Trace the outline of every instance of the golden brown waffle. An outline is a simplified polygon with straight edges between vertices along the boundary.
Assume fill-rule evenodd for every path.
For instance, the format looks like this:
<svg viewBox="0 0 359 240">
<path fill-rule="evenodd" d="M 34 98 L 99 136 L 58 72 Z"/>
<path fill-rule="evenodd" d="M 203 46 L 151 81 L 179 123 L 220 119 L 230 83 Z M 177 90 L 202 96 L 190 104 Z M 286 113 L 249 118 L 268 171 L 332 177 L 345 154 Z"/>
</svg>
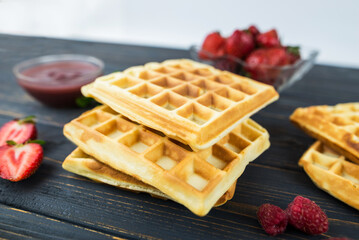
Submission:
<svg viewBox="0 0 359 240">
<path fill-rule="evenodd" d="M 345 160 L 345 157 L 335 152 L 319 141 L 317 141 L 309 148 L 299 161 L 299 165 L 301 165 L 312 180 L 317 186 L 347 204 L 359 210 L 359 165 Z"/>
<path fill-rule="evenodd" d="M 184 205 L 196 214 L 201 216 L 206 215 L 220 197 L 224 194 L 243 172 L 248 163 L 256 158 L 269 147 L 269 136 L 266 130 L 250 119 L 245 120 L 230 133 L 210 148 L 195 153 L 187 146 L 170 139 L 159 132 L 133 122 L 106 106 L 101 106 L 83 114 L 64 126 L 64 134 L 73 142 L 80 147 L 83 151 L 115 169 L 125 173 L 155 187 L 176 201 Z"/>
<path fill-rule="evenodd" d="M 92 157 L 93 156 L 88 155 L 79 148 L 78 148 L 68 155 L 68 156 L 64 161 L 62 165 L 64 169 L 68 171 L 91 179 L 97 182 L 105 183 L 114 186 L 127 190 L 138 192 L 143 192 L 148 193 L 152 196 L 164 199 L 170 199 L 170 197 L 155 188 L 136 179 L 135 178 L 116 170 L 108 166 Z M 228 190 L 217 202 L 214 206 L 218 206 L 222 205 L 232 198 L 234 194 L 236 186 L 236 181 Z"/>
<path fill-rule="evenodd" d="M 298 108 L 290 117 L 291 121 L 313 137 L 325 143 L 325 144 L 354 162 L 359 163 L 359 103 L 348 103 L 344 104 L 339 104 L 335 106 L 315 106 L 304 108 Z"/>
<path fill-rule="evenodd" d="M 116 111 L 131 119 L 144 125 L 160 131 L 169 136 L 191 146 L 194 150 L 208 148 L 217 142 L 226 135 L 242 121 L 278 98 L 278 94 L 273 87 L 250 79 L 227 72 L 218 70 L 208 65 L 181 59 L 183 60 L 168 60 L 162 63 L 149 63 L 143 66 L 129 68 L 123 72 L 112 74 L 98 78 L 93 84 L 83 87 L 82 91 L 84 95 L 93 97 L 100 102 L 111 107 Z"/>
</svg>

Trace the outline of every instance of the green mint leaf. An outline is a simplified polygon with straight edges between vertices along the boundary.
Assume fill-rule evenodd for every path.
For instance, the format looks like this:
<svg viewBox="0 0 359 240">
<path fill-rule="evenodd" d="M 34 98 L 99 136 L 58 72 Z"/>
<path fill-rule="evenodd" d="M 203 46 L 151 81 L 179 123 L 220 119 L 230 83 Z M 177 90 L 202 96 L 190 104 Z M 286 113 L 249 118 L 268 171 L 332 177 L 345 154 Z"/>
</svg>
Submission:
<svg viewBox="0 0 359 240">
<path fill-rule="evenodd" d="M 85 108 L 91 106 L 95 106 L 99 104 L 93 99 L 94 98 L 81 96 L 76 99 L 76 102 L 77 106 L 81 108 Z"/>
</svg>

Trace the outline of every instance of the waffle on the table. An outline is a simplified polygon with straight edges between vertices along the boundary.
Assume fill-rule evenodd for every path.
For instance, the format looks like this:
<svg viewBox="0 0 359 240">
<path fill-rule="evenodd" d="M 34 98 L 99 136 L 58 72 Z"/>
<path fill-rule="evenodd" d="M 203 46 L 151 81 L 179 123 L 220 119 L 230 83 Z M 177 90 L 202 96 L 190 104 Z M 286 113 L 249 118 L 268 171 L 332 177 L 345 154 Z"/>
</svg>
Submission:
<svg viewBox="0 0 359 240">
<path fill-rule="evenodd" d="M 169 199 L 171 198 L 157 189 L 130 176 L 112 168 L 101 162 L 97 160 L 91 156 L 82 151 L 80 148 L 76 148 L 73 152 L 69 154 L 62 164 L 63 168 L 68 171 L 91 179 L 97 182 L 105 183 L 114 186 L 127 190 L 138 192 L 143 192 L 148 193 L 152 196 L 164 199 Z M 236 181 L 221 198 L 216 202 L 215 207 L 222 205 L 232 198 L 234 194 L 236 186 Z"/>
<path fill-rule="evenodd" d="M 100 106 L 83 114 L 64 126 L 64 135 L 80 147 L 83 151 L 115 169 L 125 173 L 155 187 L 176 201 L 184 205 L 197 215 L 203 216 L 210 210 L 220 197 L 224 194 L 243 172 L 248 163 L 256 158 L 270 146 L 268 131 L 250 119 L 245 120 L 230 133 L 210 148 L 194 153 L 189 147 L 169 138 L 162 133 L 131 121 L 122 115 L 117 113 L 107 106 Z"/>
<path fill-rule="evenodd" d="M 333 106 L 313 106 L 305 108 L 298 108 L 290 117 L 291 121 L 313 137 L 323 142 L 328 146 L 354 162 L 359 163 L 359 103 L 348 103 L 344 104 L 340 104 Z"/>
<path fill-rule="evenodd" d="M 332 150 L 319 141 L 317 141 L 306 151 L 299 161 L 299 165 L 303 167 L 305 171 L 317 186 L 347 204 L 359 210 L 359 165 L 346 160 L 344 156 L 337 153 Z"/>
<path fill-rule="evenodd" d="M 208 148 L 217 142 L 226 135 L 242 121 L 278 98 L 278 94 L 273 87 L 238 75 L 216 69 L 211 66 L 188 60 L 168 60 L 161 63 L 148 63 L 143 66 L 133 67 L 121 72 L 112 74 L 98 78 L 94 83 L 83 87 L 82 91 L 85 96 L 90 96 L 134 121 L 162 132 L 168 136 L 189 145 L 195 150 Z"/>
</svg>

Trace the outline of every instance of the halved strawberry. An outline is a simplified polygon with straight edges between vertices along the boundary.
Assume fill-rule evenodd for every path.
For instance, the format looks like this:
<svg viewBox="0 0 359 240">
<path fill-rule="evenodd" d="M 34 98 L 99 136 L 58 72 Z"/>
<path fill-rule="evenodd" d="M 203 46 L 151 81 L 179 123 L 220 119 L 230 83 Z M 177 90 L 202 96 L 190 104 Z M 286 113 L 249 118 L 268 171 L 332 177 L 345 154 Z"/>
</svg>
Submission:
<svg viewBox="0 0 359 240">
<path fill-rule="evenodd" d="M 12 141 L 8 141 L 9 144 L 0 147 L 0 176 L 1 178 L 16 182 L 27 178 L 31 175 L 37 170 L 41 163 L 43 158 L 43 150 L 40 144 L 36 143 L 17 144 L 13 145 L 15 143 Z"/>
<path fill-rule="evenodd" d="M 37 130 L 35 125 L 34 116 L 29 116 L 25 118 L 18 120 L 16 119 L 6 123 L 1 127 L 0 132 L 0 146 L 6 145 L 6 141 L 11 140 L 15 141 L 17 143 L 23 143 L 31 139 L 35 139 L 37 136 Z"/>
</svg>

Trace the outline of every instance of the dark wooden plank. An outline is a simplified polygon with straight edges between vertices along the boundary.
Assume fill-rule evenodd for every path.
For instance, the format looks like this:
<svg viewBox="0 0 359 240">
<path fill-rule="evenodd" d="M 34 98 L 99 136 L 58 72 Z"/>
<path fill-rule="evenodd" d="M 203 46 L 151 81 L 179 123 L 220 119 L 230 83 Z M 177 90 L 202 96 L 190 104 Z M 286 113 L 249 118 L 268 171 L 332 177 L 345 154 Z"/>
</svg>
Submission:
<svg viewBox="0 0 359 240">
<path fill-rule="evenodd" d="M 84 228 L 84 227 L 48 217 L 23 210 L 10 207 L 0 204 L 0 238 L 3 239 L 44 239 L 117 239 L 117 237 L 90 229 Z"/>
<path fill-rule="evenodd" d="M 255 213 L 258 206 L 265 202 L 277 204 L 283 208 L 298 194 L 311 198 L 324 208 L 330 219 L 330 231 L 324 235 L 311 237 L 311 239 L 322 239 L 328 236 L 345 236 L 355 238 L 359 227 L 358 211 L 349 207 L 317 188 L 297 165 L 298 158 L 314 140 L 297 129 L 289 122 L 288 117 L 296 107 L 320 104 L 334 104 L 341 102 L 358 101 L 357 93 L 359 89 L 359 70 L 320 66 L 315 66 L 304 79 L 282 93 L 280 100 L 258 113 L 253 118 L 265 127 L 271 135 L 271 148 L 250 165 L 238 182 L 234 199 L 223 206 L 212 210 L 208 216 L 201 218 L 195 216 L 182 206 L 176 203 L 153 198 L 145 194 L 136 194 L 93 182 L 64 171 L 61 167 L 62 161 L 74 147 L 62 134 L 62 125 L 80 114 L 84 109 L 53 109 L 45 107 L 33 100 L 17 85 L 11 72 L 11 67 L 19 61 L 44 54 L 67 53 L 80 53 L 94 55 L 104 60 L 106 64 L 105 73 L 111 72 L 150 61 L 160 61 L 170 58 L 188 57 L 188 52 L 179 50 L 63 40 L 0 35 L 0 124 L 13 118 L 33 114 L 39 117 L 39 137 L 47 141 L 45 148 L 45 159 L 43 164 L 35 175 L 21 183 L 12 183 L 0 179 L 0 205 L 10 213 L 15 210 L 15 218 L 0 214 L 0 236 L 17 239 L 16 235 L 8 235 L 17 230 L 14 219 L 23 217 L 24 225 L 19 230 L 23 235 L 44 238 L 46 233 L 40 226 L 31 228 L 27 223 L 38 219 L 49 226 L 48 232 L 54 231 L 59 238 L 90 231 L 100 235 L 142 239 L 187 239 L 268 239 L 256 220 Z M 277 239 L 305 239 L 309 237 L 291 228 Z M 2 224 L 12 219 L 14 224 Z M 58 226 L 53 220 L 59 221 Z"/>
</svg>

